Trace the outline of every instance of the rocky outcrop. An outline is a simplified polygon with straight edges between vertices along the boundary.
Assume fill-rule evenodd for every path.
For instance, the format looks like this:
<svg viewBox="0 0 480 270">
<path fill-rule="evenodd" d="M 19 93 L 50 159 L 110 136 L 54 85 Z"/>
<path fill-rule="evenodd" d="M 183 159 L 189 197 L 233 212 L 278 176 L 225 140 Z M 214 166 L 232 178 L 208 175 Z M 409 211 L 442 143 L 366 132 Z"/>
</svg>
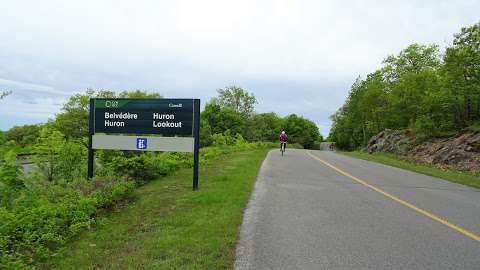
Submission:
<svg viewBox="0 0 480 270">
<path fill-rule="evenodd" d="M 430 164 L 444 168 L 453 168 L 461 170 L 476 171 L 480 171 L 480 132 L 468 131 L 462 132 L 455 136 L 447 138 L 437 138 L 429 139 L 420 143 L 415 143 L 415 136 L 408 132 L 391 131 L 387 129 L 372 138 L 368 144 L 367 149 L 369 153 L 378 152 L 389 152 L 407 156 L 420 162 Z"/>
<path fill-rule="evenodd" d="M 480 132 L 465 132 L 451 138 L 436 139 L 432 139 L 422 143 L 412 149 L 409 153 L 412 156 L 425 162 L 443 167 L 451 167 L 462 170 L 480 171 Z"/>
<path fill-rule="evenodd" d="M 369 153 L 380 152 L 385 152 L 401 154 L 405 154 L 408 150 L 408 146 L 409 142 L 413 139 L 413 135 L 407 131 L 394 131 L 389 129 L 385 129 L 385 130 L 376 135 L 371 138 L 367 145 L 367 150 Z"/>
</svg>

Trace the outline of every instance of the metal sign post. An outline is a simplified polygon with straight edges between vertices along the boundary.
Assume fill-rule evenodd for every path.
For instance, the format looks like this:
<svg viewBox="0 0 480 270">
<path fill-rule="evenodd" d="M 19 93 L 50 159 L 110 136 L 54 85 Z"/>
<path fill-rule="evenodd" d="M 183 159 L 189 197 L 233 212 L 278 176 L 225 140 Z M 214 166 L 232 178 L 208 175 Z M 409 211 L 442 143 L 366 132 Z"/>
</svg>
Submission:
<svg viewBox="0 0 480 270">
<path fill-rule="evenodd" d="M 118 99 L 92 98 L 90 102 L 89 129 L 88 156 L 88 168 L 87 177 L 92 178 L 94 174 L 94 149 L 149 151 L 164 151 L 193 152 L 194 157 L 193 178 L 193 189 L 198 190 L 199 145 L 200 119 L 200 99 Z M 150 135 L 163 135 L 161 137 Z"/>
<path fill-rule="evenodd" d="M 89 179 L 93 178 L 94 162 L 94 150 L 92 146 L 93 142 L 94 126 L 94 115 L 93 113 L 95 104 L 94 99 L 90 99 L 89 110 L 89 131 L 88 152 L 88 159 L 87 178 Z"/>
<path fill-rule="evenodd" d="M 194 114 L 194 131 L 193 129 L 194 135 L 194 158 L 193 177 L 193 190 L 198 190 L 199 158 L 199 150 L 200 128 L 200 100 L 195 98 L 194 102 L 194 106 L 193 110 Z"/>
</svg>

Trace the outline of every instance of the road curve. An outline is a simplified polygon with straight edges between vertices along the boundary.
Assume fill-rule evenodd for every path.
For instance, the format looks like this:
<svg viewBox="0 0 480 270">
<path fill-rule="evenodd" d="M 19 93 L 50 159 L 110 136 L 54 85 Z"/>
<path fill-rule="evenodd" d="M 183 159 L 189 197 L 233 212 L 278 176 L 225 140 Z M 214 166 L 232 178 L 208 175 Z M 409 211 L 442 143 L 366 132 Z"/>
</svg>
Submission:
<svg viewBox="0 0 480 270">
<path fill-rule="evenodd" d="M 235 270 L 289 269 L 480 269 L 480 241 L 476 237 L 480 237 L 480 190 L 467 187 L 436 178 L 372 162 L 352 158 L 325 151 L 288 150 L 283 158 L 277 150 L 272 150 L 264 161 L 249 203 L 245 212 L 236 253 Z"/>
</svg>

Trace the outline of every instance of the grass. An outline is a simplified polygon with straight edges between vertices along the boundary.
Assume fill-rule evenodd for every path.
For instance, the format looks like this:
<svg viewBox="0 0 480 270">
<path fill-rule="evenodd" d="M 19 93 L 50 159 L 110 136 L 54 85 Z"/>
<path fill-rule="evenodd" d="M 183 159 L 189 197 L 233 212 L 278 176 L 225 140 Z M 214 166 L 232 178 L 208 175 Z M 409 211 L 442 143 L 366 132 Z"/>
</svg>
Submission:
<svg viewBox="0 0 480 270">
<path fill-rule="evenodd" d="M 46 264 L 37 266 L 41 269 L 231 269 L 233 266 L 238 229 L 242 219 L 243 211 L 249 197 L 260 166 L 269 149 L 257 149 L 234 153 L 217 162 L 204 166 L 200 171 L 199 192 L 191 191 L 191 169 L 184 169 L 170 176 L 159 179 L 137 189 L 135 195 L 137 199 L 116 212 L 104 216 L 96 227 L 84 233 Z"/>
<path fill-rule="evenodd" d="M 380 163 L 404 169 L 444 179 L 453 182 L 473 187 L 480 188 L 480 175 L 472 173 L 455 170 L 444 170 L 430 165 L 420 164 L 414 162 L 409 160 L 401 159 L 397 156 L 392 154 L 383 153 L 379 153 L 369 154 L 365 152 L 356 151 L 352 152 L 338 152 L 338 153 L 352 157 L 363 159 Z"/>
</svg>

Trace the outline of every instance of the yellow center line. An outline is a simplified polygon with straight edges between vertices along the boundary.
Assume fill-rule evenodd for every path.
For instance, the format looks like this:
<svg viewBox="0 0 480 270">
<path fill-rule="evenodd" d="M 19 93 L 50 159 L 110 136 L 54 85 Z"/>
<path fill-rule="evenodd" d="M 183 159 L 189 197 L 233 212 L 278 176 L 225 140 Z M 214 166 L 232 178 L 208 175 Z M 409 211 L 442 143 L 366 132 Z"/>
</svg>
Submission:
<svg viewBox="0 0 480 270">
<path fill-rule="evenodd" d="M 480 241 L 480 236 L 461 227 L 456 225 L 449 222 L 445 219 L 431 213 L 414 205 L 395 196 L 377 187 L 370 184 L 365 181 L 354 176 L 340 169 L 326 161 L 318 157 L 307 151 L 307 154 L 313 158 L 334 170 L 343 175 L 379 193 L 390 199 L 399 203 L 419 213 L 452 229 L 476 241 Z"/>
</svg>

